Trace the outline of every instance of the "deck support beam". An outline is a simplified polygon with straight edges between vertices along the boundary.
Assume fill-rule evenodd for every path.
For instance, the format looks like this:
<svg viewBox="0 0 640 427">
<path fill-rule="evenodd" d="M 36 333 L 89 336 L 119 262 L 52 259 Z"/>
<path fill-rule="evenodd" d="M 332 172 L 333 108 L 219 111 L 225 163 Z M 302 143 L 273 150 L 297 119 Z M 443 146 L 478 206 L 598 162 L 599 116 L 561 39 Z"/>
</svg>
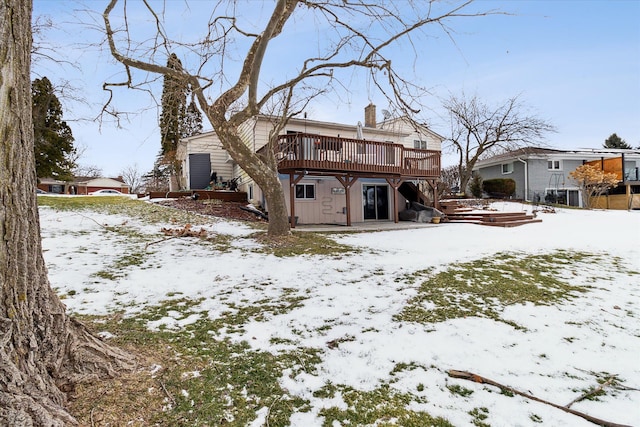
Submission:
<svg viewBox="0 0 640 427">
<path fill-rule="evenodd" d="M 295 188 L 298 183 L 303 179 L 306 174 L 302 173 L 296 176 L 293 172 L 289 174 L 290 190 L 290 226 L 292 229 L 295 228 Z"/>
<path fill-rule="evenodd" d="M 432 189 L 433 201 L 434 208 L 440 210 L 440 206 L 438 198 L 437 184 L 437 180 L 425 180 L 431 189 Z"/>
<path fill-rule="evenodd" d="M 393 178 L 387 177 L 386 180 L 389 185 L 393 188 L 393 202 L 394 220 L 395 224 L 399 222 L 398 201 L 398 190 L 399 188 L 405 180 L 402 178 Z"/>
<path fill-rule="evenodd" d="M 358 177 L 352 176 L 334 176 L 342 185 L 345 190 L 346 213 L 347 217 L 347 226 L 351 226 L 351 214 L 350 189 L 353 184 L 358 180 Z"/>
</svg>

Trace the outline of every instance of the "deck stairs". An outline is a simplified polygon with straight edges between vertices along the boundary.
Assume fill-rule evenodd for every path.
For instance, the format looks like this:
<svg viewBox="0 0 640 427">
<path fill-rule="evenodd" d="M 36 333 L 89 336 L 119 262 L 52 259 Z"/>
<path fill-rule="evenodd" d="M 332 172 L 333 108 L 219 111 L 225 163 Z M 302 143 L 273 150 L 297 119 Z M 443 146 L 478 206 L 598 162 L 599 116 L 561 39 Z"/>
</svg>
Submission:
<svg viewBox="0 0 640 427">
<path fill-rule="evenodd" d="M 398 189 L 399 193 L 403 195 L 405 199 L 411 202 L 416 202 L 425 205 L 429 205 L 429 198 L 423 193 L 420 190 L 413 182 L 404 182 Z"/>
<path fill-rule="evenodd" d="M 525 212 L 501 212 L 495 211 L 474 209 L 463 205 L 456 201 L 440 201 L 440 209 L 446 214 L 447 218 L 450 223 L 470 223 L 489 226 L 506 227 L 513 227 L 526 224 L 543 222 L 542 220 L 532 215 Z"/>
</svg>

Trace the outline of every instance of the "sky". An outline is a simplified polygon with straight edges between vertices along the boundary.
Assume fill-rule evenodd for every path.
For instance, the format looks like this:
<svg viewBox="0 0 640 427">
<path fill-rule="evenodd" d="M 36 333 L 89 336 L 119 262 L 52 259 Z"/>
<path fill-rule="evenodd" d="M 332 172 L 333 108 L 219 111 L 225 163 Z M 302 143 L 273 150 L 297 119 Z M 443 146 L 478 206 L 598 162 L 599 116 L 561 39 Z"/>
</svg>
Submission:
<svg viewBox="0 0 640 427">
<path fill-rule="evenodd" d="M 261 247 L 249 225 L 210 217 L 199 224 L 215 242 L 217 235 L 225 242 L 225 251 L 197 238 L 166 239 L 160 228 L 174 229 L 182 224 L 145 223 L 136 217 L 87 211 L 60 211 L 40 205 L 43 251 L 52 287 L 58 292 L 70 313 L 134 316 L 169 299 L 193 298 L 196 304 L 184 312 L 170 310 L 146 324 L 152 330 L 178 331 L 204 316 L 213 320 L 240 309 L 257 305 L 278 306 L 285 297 L 297 301 L 288 310 L 267 310 L 259 317 L 248 317 L 242 326 L 219 329 L 214 338 L 248 343 L 251 349 L 276 353 L 302 348 L 317 348 L 320 361 L 311 368 L 298 371 L 284 370 L 278 382 L 288 395 L 310 400 L 308 411 L 293 413 L 290 425 L 311 427 L 324 425 L 320 410 L 329 407 L 348 408 L 340 393 L 330 398 L 318 391 L 328 383 L 366 392 L 388 384 L 391 390 L 412 395 L 407 407 L 446 418 L 455 426 L 473 425 L 472 411 L 485 407 L 488 426 L 594 426 L 586 420 L 547 405 L 499 392 L 497 388 L 447 377 L 450 369 L 469 371 L 562 406 L 598 386 L 597 382 L 613 375 L 622 387 L 605 387 L 605 395 L 575 403 L 571 408 L 619 425 L 640 425 L 640 363 L 640 289 L 637 282 L 640 269 L 640 211 L 617 211 L 557 209 L 555 213 L 538 213 L 543 222 L 508 228 L 446 223 L 407 230 L 327 235 L 332 239 L 359 249 L 336 256 L 308 255 L 281 258 L 255 249 Z M 558 304 L 540 305 L 515 301 L 499 309 L 500 318 L 522 328 L 486 318 L 470 317 L 423 324 L 395 318 L 415 295 L 427 272 L 437 273 L 451 265 L 493 257 L 498 253 L 547 256 L 560 253 L 596 255 L 596 261 L 588 257 L 555 273 L 562 282 L 589 288 Z M 531 211 L 532 206 L 513 203 L 496 203 L 491 208 L 505 212 Z M 256 409 L 255 427 L 264 425 L 269 407 Z M 448 387 L 458 386 L 474 392 L 465 398 L 449 391 Z M 121 263 L 123 254 L 137 253 L 137 263 Z M 434 304 L 426 300 L 421 307 L 430 311 Z M 328 348 L 327 342 L 341 342 L 337 348 Z M 412 369 L 395 369 L 402 364 Z M 103 274 L 116 268 L 117 274 Z"/>
<path fill-rule="evenodd" d="M 490 106 L 496 106 L 517 95 L 527 111 L 553 124 L 558 131 L 547 135 L 544 143 L 558 149 L 599 148 L 613 132 L 634 147 L 640 146 L 640 25 L 640 0 L 577 0 L 491 1 L 475 2 L 472 10 L 498 10 L 505 13 L 481 17 L 455 19 L 449 22 L 451 37 L 435 28 L 416 38 L 413 46 L 405 44 L 388 53 L 399 72 L 429 91 L 420 98 L 423 107 L 417 118 L 444 137 L 448 136 L 449 120 L 441 107 L 442 101 L 452 95 L 476 96 Z M 149 171 L 160 149 L 157 106 L 162 90 L 161 80 L 155 80 L 150 93 L 121 88 L 114 89 L 112 105 L 121 112 L 127 112 L 119 122 L 101 112 L 108 98 L 102 83 L 123 81 L 122 67 L 117 65 L 104 47 L 101 14 L 107 1 L 34 0 L 34 19 L 50 18 L 54 27 L 45 32 L 45 52 L 64 61 L 55 63 L 37 58 L 32 69 L 33 78 L 47 76 L 56 86 L 68 82 L 73 88 L 62 97 L 65 115 L 79 147 L 85 147 L 79 164 L 97 166 L 108 176 L 117 176 L 124 168 L 135 166 L 142 172 Z M 306 110 L 310 119 L 356 124 L 364 119 L 364 107 L 371 102 L 378 106 L 378 116 L 387 104 L 368 79 L 357 73 L 340 75 L 349 94 L 339 93 L 315 100 Z M 268 51 L 264 69 L 263 84 L 268 85 L 297 65 L 296 61 L 320 43 L 327 29 L 306 15 L 296 16 Z M 165 27 L 183 41 L 202 35 L 203 24 L 210 15 L 210 2 L 199 1 L 170 0 L 150 2 L 155 6 L 164 4 L 169 19 Z M 267 16 L 271 2 L 256 1 L 243 2 L 252 9 L 240 16 L 251 22 L 259 22 Z M 130 24 L 144 21 L 140 10 L 130 16 Z M 445 152 L 442 165 L 447 166 L 455 160 Z M 193 66 L 188 58 L 181 58 L 186 66 Z M 148 35 L 141 32 L 138 39 L 146 40 Z M 215 96 L 216 84 L 210 93 Z M 212 127 L 205 122 L 205 131 Z"/>
</svg>

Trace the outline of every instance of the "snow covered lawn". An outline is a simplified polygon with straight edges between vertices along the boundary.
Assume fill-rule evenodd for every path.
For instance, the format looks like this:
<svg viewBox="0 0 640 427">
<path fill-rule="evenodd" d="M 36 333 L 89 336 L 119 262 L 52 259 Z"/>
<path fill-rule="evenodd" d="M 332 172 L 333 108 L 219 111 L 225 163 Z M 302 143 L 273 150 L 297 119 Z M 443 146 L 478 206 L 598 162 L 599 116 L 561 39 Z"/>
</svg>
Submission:
<svg viewBox="0 0 640 427">
<path fill-rule="evenodd" d="M 614 423 L 640 426 L 640 212 L 562 210 L 541 216 L 544 222 L 512 228 L 485 227 L 471 224 L 449 224 L 409 230 L 329 235 L 338 245 L 326 255 L 276 256 L 254 237 L 256 230 L 239 223 L 202 217 L 192 228 L 205 230 L 209 238 L 185 237 L 167 239 L 159 230 L 185 226 L 180 218 L 157 223 L 123 210 L 63 210 L 41 205 L 40 210 L 43 245 L 51 283 L 73 314 L 105 316 L 117 313 L 144 323 L 150 332 L 191 339 L 193 357 L 202 362 L 181 372 L 160 369 L 171 392 L 165 408 L 167 419 L 178 412 L 193 425 L 291 425 L 298 426 L 391 425 L 591 426 L 583 418 L 489 385 L 449 377 L 449 369 L 468 371 L 556 404 L 566 405 L 591 391 L 595 392 L 572 404 L 570 408 Z M 499 210 L 518 211 L 531 207 L 510 203 L 495 205 Z M 262 391 L 256 384 L 270 384 Z"/>
</svg>

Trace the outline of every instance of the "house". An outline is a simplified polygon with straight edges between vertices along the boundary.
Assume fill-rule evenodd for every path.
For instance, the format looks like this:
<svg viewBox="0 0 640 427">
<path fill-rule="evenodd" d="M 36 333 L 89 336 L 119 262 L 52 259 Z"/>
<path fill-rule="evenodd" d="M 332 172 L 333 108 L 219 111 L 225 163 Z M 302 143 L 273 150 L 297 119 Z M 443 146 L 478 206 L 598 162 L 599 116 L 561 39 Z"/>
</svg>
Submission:
<svg viewBox="0 0 640 427">
<path fill-rule="evenodd" d="M 375 105 L 371 104 L 365 108 L 365 124 L 346 124 L 318 121 L 305 118 L 291 118 L 281 133 L 274 148 L 280 177 L 293 226 L 300 224 L 340 224 L 349 225 L 353 222 L 376 221 L 398 221 L 398 213 L 404 209 L 408 201 L 426 202 L 428 198 L 423 192 L 433 191 L 440 174 L 441 144 L 444 138 L 422 125 L 416 124 L 406 118 L 389 118 L 377 124 Z M 214 131 L 183 139 L 177 148 L 177 157 L 182 163 L 180 179 L 184 187 L 192 190 L 206 188 L 212 180 L 215 186 L 225 188 L 232 180 L 239 190 L 246 192 L 250 202 L 268 209 L 261 191 L 253 181 L 233 160 L 223 148 Z M 248 146 L 257 152 L 266 149 L 270 130 L 274 128 L 274 117 L 258 115 L 240 126 L 239 132 Z"/>
<path fill-rule="evenodd" d="M 536 202 L 541 201 L 583 207 L 583 201 L 577 185 L 568 175 L 578 167 L 587 163 L 598 165 L 607 172 L 617 172 L 621 184 L 610 192 L 610 196 L 621 192 L 625 195 L 624 202 L 616 203 L 616 207 L 626 209 L 636 206 L 640 209 L 640 149 L 587 149 L 563 150 L 535 147 L 526 147 L 478 161 L 472 170 L 481 176 L 483 180 L 499 178 L 511 178 L 516 182 L 515 198 Z M 615 199 L 610 197 L 609 202 Z"/>
<path fill-rule="evenodd" d="M 40 189 L 49 193 L 62 194 L 71 194 L 86 195 L 97 190 L 108 189 L 113 189 L 121 192 L 125 194 L 129 194 L 129 185 L 125 183 L 123 177 L 121 176 L 115 178 L 91 177 L 76 177 L 70 181 L 63 181 L 50 178 L 41 178 L 37 186 Z"/>
</svg>

